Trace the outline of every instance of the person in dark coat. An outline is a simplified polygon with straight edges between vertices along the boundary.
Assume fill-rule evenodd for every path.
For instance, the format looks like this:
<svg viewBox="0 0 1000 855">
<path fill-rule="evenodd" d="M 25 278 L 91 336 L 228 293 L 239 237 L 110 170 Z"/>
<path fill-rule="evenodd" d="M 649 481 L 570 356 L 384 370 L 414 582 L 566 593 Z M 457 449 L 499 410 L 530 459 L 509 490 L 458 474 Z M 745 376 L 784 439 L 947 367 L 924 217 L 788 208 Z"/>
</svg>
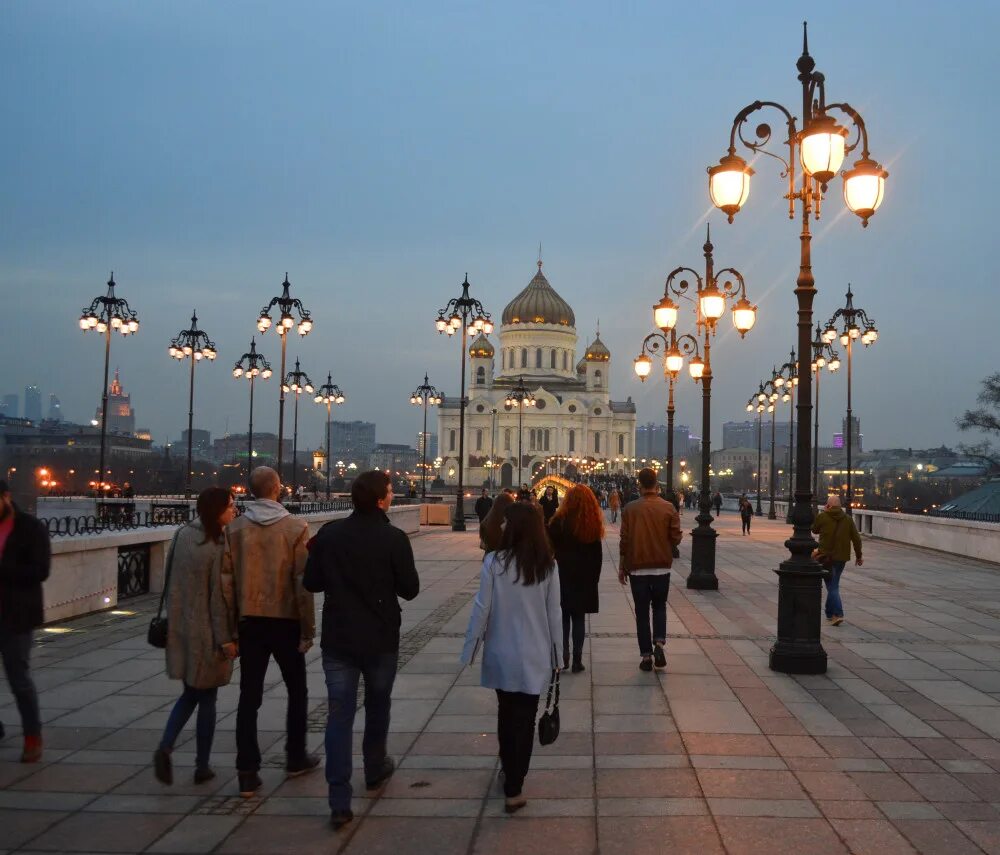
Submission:
<svg viewBox="0 0 1000 855">
<path fill-rule="evenodd" d="M 750 533 L 751 524 L 754 513 L 752 504 L 745 495 L 740 498 L 739 508 L 741 519 L 743 536 Z"/>
<path fill-rule="evenodd" d="M 29 664 L 33 630 L 44 622 L 42 583 L 48 578 L 50 570 L 50 542 L 47 530 L 39 520 L 17 508 L 13 502 L 8 484 L 0 479 L 0 652 L 8 682 L 20 715 L 23 735 L 22 763 L 36 763 L 42 759 L 42 730 L 37 692 L 31 676 Z M 0 723 L 0 740 L 4 735 L 4 728 Z"/>
<path fill-rule="evenodd" d="M 715 510 L 716 516 L 719 516 L 721 513 L 723 502 L 722 494 L 717 491 L 712 495 L 711 502 Z"/>
<path fill-rule="evenodd" d="M 545 523 L 548 524 L 558 509 L 559 503 L 559 499 L 556 489 L 552 486 L 547 486 L 539 502 L 542 509 Z"/>
<path fill-rule="evenodd" d="M 476 501 L 474 509 L 481 524 L 492 507 L 493 503 L 493 499 L 489 496 L 487 488 L 483 487 L 481 495 Z"/>
<path fill-rule="evenodd" d="M 559 573 L 563 627 L 563 655 L 564 667 L 569 667 L 570 635 L 572 629 L 572 673 L 583 672 L 582 651 L 585 634 L 585 615 L 599 612 L 598 586 L 602 563 L 603 513 L 593 491 L 584 485 L 578 485 L 569 490 L 547 529 L 554 548 Z"/>
</svg>

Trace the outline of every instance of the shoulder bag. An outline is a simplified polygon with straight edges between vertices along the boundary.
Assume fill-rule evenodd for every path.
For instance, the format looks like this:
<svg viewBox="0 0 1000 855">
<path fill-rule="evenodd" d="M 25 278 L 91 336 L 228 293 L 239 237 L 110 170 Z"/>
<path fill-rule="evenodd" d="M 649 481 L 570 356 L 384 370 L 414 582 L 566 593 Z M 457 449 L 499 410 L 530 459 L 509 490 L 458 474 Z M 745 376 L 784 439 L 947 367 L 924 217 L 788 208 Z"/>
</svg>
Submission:
<svg viewBox="0 0 1000 855">
<path fill-rule="evenodd" d="M 156 615 L 150 623 L 147 633 L 147 641 L 151 646 L 162 649 L 167 646 L 168 632 L 168 620 L 166 616 L 162 616 L 163 607 L 169 584 L 175 549 L 178 536 L 183 526 L 179 527 L 172 540 L 168 557 L 163 586 L 157 610 Z"/>
<path fill-rule="evenodd" d="M 554 743 L 559 736 L 560 728 L 560 718 L 558 706 L 559 702 L 559 668 L 554 666 L 548 690 L 545 709 L 538 722 L 538 731 L 539 743 L 544 746 Z M 556 660 L 556 650 L 553 644 L 553 660 Z M 553 691 L 555 696 L 553 701 Z"/>
<path fill-rule="evenodd" d="M 811 557 L 815 560 L 827 571 L 831 570 L 834 560 L 833 553 L 827 553 L 821 552 L 818 548 L 813 552 Z M 833 548 L 836 548 L 836 541 L 841 523 L 846 519 L 846 515 L 836 523 L 832 540 Z"/>
</svg>

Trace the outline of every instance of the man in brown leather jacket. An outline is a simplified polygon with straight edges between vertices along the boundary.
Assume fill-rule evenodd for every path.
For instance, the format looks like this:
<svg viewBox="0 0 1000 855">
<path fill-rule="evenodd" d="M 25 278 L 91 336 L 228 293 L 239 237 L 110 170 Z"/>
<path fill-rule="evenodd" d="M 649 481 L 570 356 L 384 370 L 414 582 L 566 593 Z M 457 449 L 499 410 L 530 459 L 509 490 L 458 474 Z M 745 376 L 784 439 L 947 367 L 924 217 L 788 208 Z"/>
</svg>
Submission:
<svg viewBox="0 0 1000 855">
<path fill-rule="evenodd" d="M 619 581 L 623 586 L 628 576 L 634 601 L 638 641 L 641 655 L 640 669 L 646 671 L 666 667 L 664 647 L 666 639 L 666 608 L 674 550 L 682 538 L 679 515 L 674 505 L 660 496 L 656 473 L 651 468 L 644 468 L 638 473 L 641 498 L 628 503 L 623 510 L 620 532 L 620 552 Z M 649 621 L 652 610 L 652 633 Z"/>
</svg>

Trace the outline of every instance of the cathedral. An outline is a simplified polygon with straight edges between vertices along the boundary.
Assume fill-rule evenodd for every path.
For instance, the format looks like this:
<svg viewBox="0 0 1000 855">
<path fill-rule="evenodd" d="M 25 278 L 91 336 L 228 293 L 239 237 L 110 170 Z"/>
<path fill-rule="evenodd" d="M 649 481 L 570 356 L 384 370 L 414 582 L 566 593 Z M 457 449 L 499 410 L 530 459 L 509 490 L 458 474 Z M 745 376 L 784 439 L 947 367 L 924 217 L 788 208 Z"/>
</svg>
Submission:
<svg viewBox="0 0 1000 855">
<path fill-rule="evenodd" d="M 490 480 L 501 487 L 530 482 L 536 473 L 547 470 L 571 476 L 598 463 L 597 471 L 618 472 L 634 454 L 636 411 L 633 400 L 613 401 L 609 389 L 610 352 L 598 335 L 577 360 L 578 339 L 573 309 L 549 284 L 538 261 L 538 271 L 528 285 L 504 308 L 499 329 L 499 350 L 481 333 L 469 345 L 464 484 L 475 488 Z M 442 461 L 439 474 L 449 484 L 457 484 L 460 406 L 458 397 L 446 397 L 438 409 L 438 454 Z M 508 393 L 523 383 L 534 398 L 534 405 L 521 408 L 506 405 Z"/>
</svg>

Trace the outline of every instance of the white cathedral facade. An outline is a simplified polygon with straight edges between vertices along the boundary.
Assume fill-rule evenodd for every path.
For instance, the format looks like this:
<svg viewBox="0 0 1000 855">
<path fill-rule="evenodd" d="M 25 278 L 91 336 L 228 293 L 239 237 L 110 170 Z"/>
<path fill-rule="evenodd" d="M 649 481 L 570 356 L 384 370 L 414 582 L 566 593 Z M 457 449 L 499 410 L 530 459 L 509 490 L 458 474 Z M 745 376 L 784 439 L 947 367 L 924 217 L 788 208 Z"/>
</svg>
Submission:
<svg viewBox="0 0 1000 855">
<path fill-rule="evenodd" d="M 503 309 L 497 350 L 485 335 L 479 335 L 469 345 L 464 484 L 475 489 L 490 480 L 499 487 L 530 483 L 535 473 L 546 471 L 572 475 L 586 467 L 605 472 L 624 471 L 625 461 L 635 457 L 636 408 L 632 400 L 612 401 L 609 385 L 610 353 L 598 335 L 577 360 L 578 339 L 573 310 L 549 284 L 538 261 L 538 271 L 529 284 Z M 442 461 L 440 473 L 448 484 L 456 484 L 458 475 L 460 404 L 457 397 L 446 397 L 438 410 L 438 454 Z M 507 394 L 522 383 L 534 397 L 535 405 L 524 409 L 506 407 Z"/>
</svg>

